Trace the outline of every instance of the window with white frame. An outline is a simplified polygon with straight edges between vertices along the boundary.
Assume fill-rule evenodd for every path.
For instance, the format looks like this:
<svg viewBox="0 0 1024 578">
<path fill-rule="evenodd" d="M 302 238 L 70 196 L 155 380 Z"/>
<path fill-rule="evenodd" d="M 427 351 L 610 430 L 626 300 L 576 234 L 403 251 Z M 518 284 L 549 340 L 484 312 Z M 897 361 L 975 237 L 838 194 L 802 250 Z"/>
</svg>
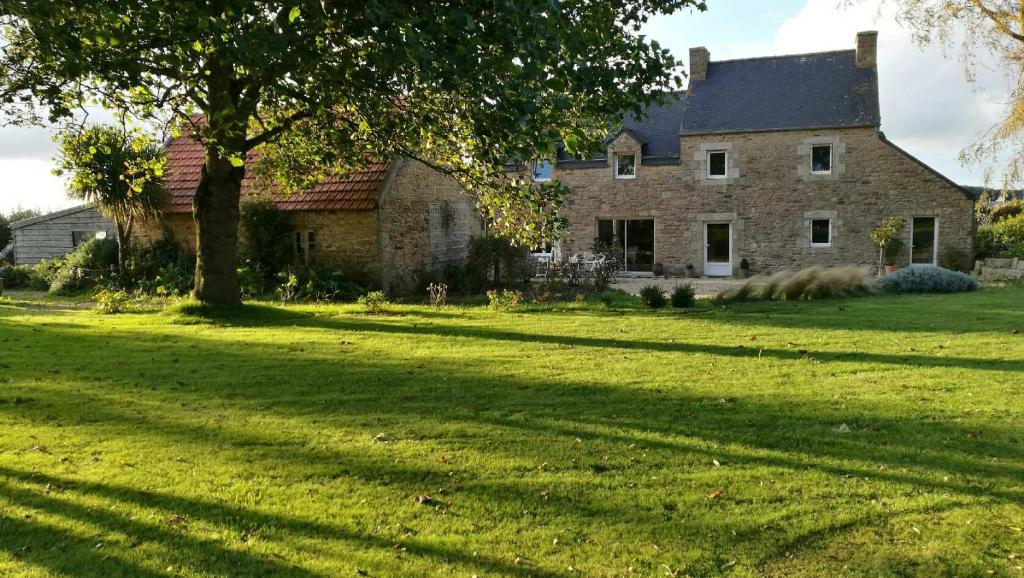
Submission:
<svg viewBox="0 0 1024 578">
<path fill-rule="evenodd" d="M 828 144 L 822 144 L 820 145 L 813 145 L 811 149 L 811 174 L 831 174 L 832 170 L 832 145 Z"/>
<path fill-rule="evenodd" d="M 728 166 L 727 151 L 707 151 L 707 179 L 723 179 L 727 177 Z"/>
<path fill-rule="evenodd" d="M 313 262 L 312 256 L 316 246 L 316 237 L 314 231 L 308 230 L 303 231 L 295 231 L 293 247 L 296 264 L 308 266 Z"/>
<path fill-rule="evenodd" d="M 636 154 L 615 154 L 615 178 L 620 179 L 630 179 L 635 178 L 636 172 Z"/>
<path fill-rule="evenodd" d="M 832 247 L 832 223 L 831 219 L 811 219 L 811 247 Z"/>
<path fill-rule="evenodd" d="M 538 160 L 533 162 L 532 169 L 532 180 L 536 182 L 541 182 L 550 181 L 552 177 L 552 172 L 553 166 L 551 162 L 547 160 Z"/>
</svg>

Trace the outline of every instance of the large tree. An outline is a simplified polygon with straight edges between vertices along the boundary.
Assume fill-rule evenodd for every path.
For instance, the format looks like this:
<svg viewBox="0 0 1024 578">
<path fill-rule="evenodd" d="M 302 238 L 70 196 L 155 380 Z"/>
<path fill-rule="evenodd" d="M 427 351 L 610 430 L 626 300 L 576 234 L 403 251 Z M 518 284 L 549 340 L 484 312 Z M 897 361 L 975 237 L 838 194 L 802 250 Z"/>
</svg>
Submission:
<svg viewBox="0 0 1024 578">
<path fill-rule="evenodd" d="M 166 111 L 205 145 L 205 163 L 193 206 L 197 229 L 196 297 L 207 302 L 236 303 L 239 297 L 236 263 L 240 187 L 248 155 L 259 159 L 253 170 L 289 193 L 336 173 L 353 170 L 368 162 L 406 154 L 458 178 L 503 233 L 533 243 L 553 228 L 540 226 L 558 212 L 563 192 L 557 184 L 534 186 L 505 178 L 504 162 L 552 155 L 558 142 L 574 154 L 589 154 L 622 111 L 636 112 L 659 92 L 680 82 L 679 61 L 639 32 L 651 14 L 705 6 L 703 0 L 364 0 L 222 1 L 111 0 L 83 3 L 77 0 L 0 0 L 0 23 L 6 37 L 0 52 L 0 66 L 9 71 L 0 85 L 0 103 L 11 118 L 35 119 L 27 104 L 42 104 L 50 122 L 71 116 L 81 103 L 93 101 L 146 118 Z"/>
<path fill-rule="evenodd" d="M 139 131 L 112 125 L 94 125 L 62 132 L 59 139 L 58 174 L 67 174 L 69 178 L 68 195 L 91 203 L 115 223 L 118 246 L 118 270 L 123 274 L 134 228 L 139 223 L 158 218 L 168 199 L 163 183 L 166 160 L 159 143 Z"/>
<path fill-rule="evenodd" d="M 922 44 L 934 43 L 947 48 L 955 43 L 961 44 L 961 59 L 967 79 L 974 83 L 979 68 L 1001 71 L 1011 84 L 1005 116 L 972 144 L 961 151 L 961 161 L 984 166 L 986 181 L 997 178 L 1004 191 L 1024 184 L 1024 4 L 1019 0 L 885 0 L 896 7 L 898 18 L 912 30 L 916 41 Z"/>
</svg>

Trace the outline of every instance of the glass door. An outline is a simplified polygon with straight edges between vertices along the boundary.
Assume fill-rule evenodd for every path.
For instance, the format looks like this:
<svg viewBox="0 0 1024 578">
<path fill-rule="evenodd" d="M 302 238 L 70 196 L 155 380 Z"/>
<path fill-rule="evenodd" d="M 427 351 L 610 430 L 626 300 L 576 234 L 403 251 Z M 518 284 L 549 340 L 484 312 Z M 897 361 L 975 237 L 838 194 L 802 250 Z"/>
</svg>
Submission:
<svg viewBox="0 0 1024 578">
<path fill-rule="evenodd" d="M 937 251 L 937 225 L 935 217 L 913 217 L 912 222 L 911 259 L 911 264 L 935 264 Z"/>
<path fill-rule="evenodd" d="M 655 228 L 653 219 L 603 219 L 598 221 L 598 241 L 611 247 L 613 256 L 623 264 L 623 270 L 627 272 L 652 272 L 655 258 Z"/>
<path fill-rule="evenodd" d="M 732 276 L 731 253 L 731 225 L 727 223 L 706 223 L 705 228 L 705 253 L 704 274 L 708 276 Z"/>
</svg>

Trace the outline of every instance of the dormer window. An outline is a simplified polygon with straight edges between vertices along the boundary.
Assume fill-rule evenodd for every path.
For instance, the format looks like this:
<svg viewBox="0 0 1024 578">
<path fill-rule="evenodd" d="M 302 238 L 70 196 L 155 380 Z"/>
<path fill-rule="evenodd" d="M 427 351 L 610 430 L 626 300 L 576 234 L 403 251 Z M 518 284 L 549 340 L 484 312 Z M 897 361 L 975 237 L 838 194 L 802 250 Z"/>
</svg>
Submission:
<svg viewBox="0 0 1024 578">
<path fill-rule="evenodd" d="M 832 145 L 827 144 L 823 145 L 813 145 L 811 151 L 811 173 L 817 175 L 831 174 L 832 170 Z"/>
<path fill-rule="evenodd" d="M 727 151 L 707 151 L 707 179 L 725 179 L 727 176 Z"/>
<path fill-rule="evenodd" d="M 615 154 L 615 178 L 620 179 L 633 179 L 636 175 L 636 154 Z"/>
<path fill-rule="evenodd" d="M 551 162 L 546 160 L 538 160 L 533 162 L 532 176 L 532 180 L 536 182 L 541 182 L 550 181 L 552 177 L 552 172 L 553 166 Z"/>
</svg>

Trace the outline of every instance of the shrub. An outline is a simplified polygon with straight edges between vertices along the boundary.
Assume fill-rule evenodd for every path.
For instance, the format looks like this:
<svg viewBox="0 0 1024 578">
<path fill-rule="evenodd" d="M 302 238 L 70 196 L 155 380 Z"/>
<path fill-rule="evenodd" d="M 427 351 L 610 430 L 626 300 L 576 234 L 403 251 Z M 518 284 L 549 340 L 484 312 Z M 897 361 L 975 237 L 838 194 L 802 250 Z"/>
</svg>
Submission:
<svg viewBox="0 0 1024 578">
<path fill-rule="evenodd" d="M 877 291 L 876 280 L 867 268 L 853 266 L 827 268 L 811 267 L 795 272 L 782 272 L 766 277 L 755 277 L 738 288 L 721 292 L 715 297 L 716 303 L 758 300 L 811 300 L 869 295 Z"/>
<path fill-rule="evenodd" d="M 999 240 L 991 224 L 978 227 L 975 242 L 975 257 L 978 259 L 985 259 L 995 257 L 1003 252 L 1005 248 Z"/>
<path fill-rule="evenodd" d="M 50 291 L 54 293 L 71 293 L 83 290 L 112 273 L 112 268 L 117 264 L 117 243 L 110 239 L 91 239 L 79 245 L 63 259 L 39 264 L 37 268 L 48 283 Z"/>
<path fill-rule="evenodd" d="M 34 283 L 36 276 L 35 269 L 25 264 L 20 266 L 13 266 L 0 268 L 0 276 L 4 281 L 4 286 L 9 289 L 24 288 L 31 287 Z"/>
<path fill-rule="evenodd" d="M 670 297 L 671 305 L 676 308 L 686 308 L 693 307 L 696 302 L 696 291 L 692 284 L 688 283 L 675 285 Z"/>
<path fill-rule="evenodd" d="M 290 241 L 292 230 L 287 214 L 278 207 L 269 197 L 248 197 L 242 202 L 240 210 L 240 227 L 243 237 L 242 256 L 253 267 L 250 273 L 262 273 L 267 284 L 289 265 L 293 257 Z"/>
<path fill-rule="evenodd" d="M 1002 256 L 1009 257 L 1020 257 L 1024 256 L 1024 214 L 1017 215 L 1005 218 L 992 226 L 993 231 L 998 242 L 1004 247 Z"/>
<path fill-rule="evenodd" d="M 276 293 L 282 301 L 291 302 L 308 300 L 313 301 L 329 301 L 333 302 L 357 300 L 364 292 L 364 288 L 350 280 L 344 271 L 323 265 L 305 269 L 287 269 L 281 272 L 276 276 L 277 282 Z"/>
<path fill-rule="evenodd" d="M 162 296 L 178 296 L 190 294 L 194 284 L 195 256 L 182 251 L 179 245 L 168 235 L 141 249 L 134 250 L 127 260 L 124 273 L 114 279 L 113 285 L 117 288 L 132 289 L 140 293 Z"/>
<path fill-rule="evenodd" d="M 363 305 L 368 314 L 379 314 L 385 312 L 390 303 L 383 291 L 372 291 L 358 298 L 358 304 Z"/>
<path fill-rule="evenodd" d="M 638 295 L 647 306 L 654 309 L 663 308 L 667 302 L 664 293 L 661 288 L 655 285 L 648 285 L 641 288 Z"/>
<path fill-rule="evenodd" d="M 502 290 L 491 290 L 486 293 L 490 309 L 498 311 L 509 311 L 515 308 L 520 304 L 523 294 L 518 291 L 504 289 Z"/>
<path fill-rule="evenodd" d="M 1012 200 L 991 208 L 988 213 L 992 223 L 998 223 L 1009 217 L 1014 217 L 1024 213 L 1024 201 L 1016 200 Z"/>
<path fill-rule="evenodd" d="M 949 270 L 934 266 L 915 266 L 901 269 L 883 277 L 879 281 L 879 285 L 885 292 L 898 294 L 907 293 L 947 293 L 973 291 L 979 287 L 976 280 L 970 276 L 963 273 Z"/>
<path fill-rule="evenodd" d="M 948 247 L 942 253 L 939 260 L 939 265 L 947 269 L 967 273 L 973 269 L 973 262 L 970 256 L 963 250 L 957 247 Z"/>
<path fill-rule="evenodd" d="M 448 286 L 443 283 L 436 284 L 432 283 L 428 286 L 427 290 L 431 306 L 436 309 L 441 309 L 446 305 Z"/>
<path fill-rule="evenodd" d="M 106 314 L 115 314 L 131 312 L 136 310 L 135 302 L 125 291 L 104 289 L 99 291 L 94 295 L 93 299 L 96 303 L 96 310 L 101 313 Z"/>
<path fill-rule="evenodd" d="M 464 271 L 465 285 L 464 289 L 471 292 L 478 292 L 488 288 L 507 288 L 520 287 L 528 283 L 533 274 L 529 253 L 525 248 L 513 246 L 507 239 L 491 236 L 474 237 L 470 242 L 469 252 Z"/>
</svg>

